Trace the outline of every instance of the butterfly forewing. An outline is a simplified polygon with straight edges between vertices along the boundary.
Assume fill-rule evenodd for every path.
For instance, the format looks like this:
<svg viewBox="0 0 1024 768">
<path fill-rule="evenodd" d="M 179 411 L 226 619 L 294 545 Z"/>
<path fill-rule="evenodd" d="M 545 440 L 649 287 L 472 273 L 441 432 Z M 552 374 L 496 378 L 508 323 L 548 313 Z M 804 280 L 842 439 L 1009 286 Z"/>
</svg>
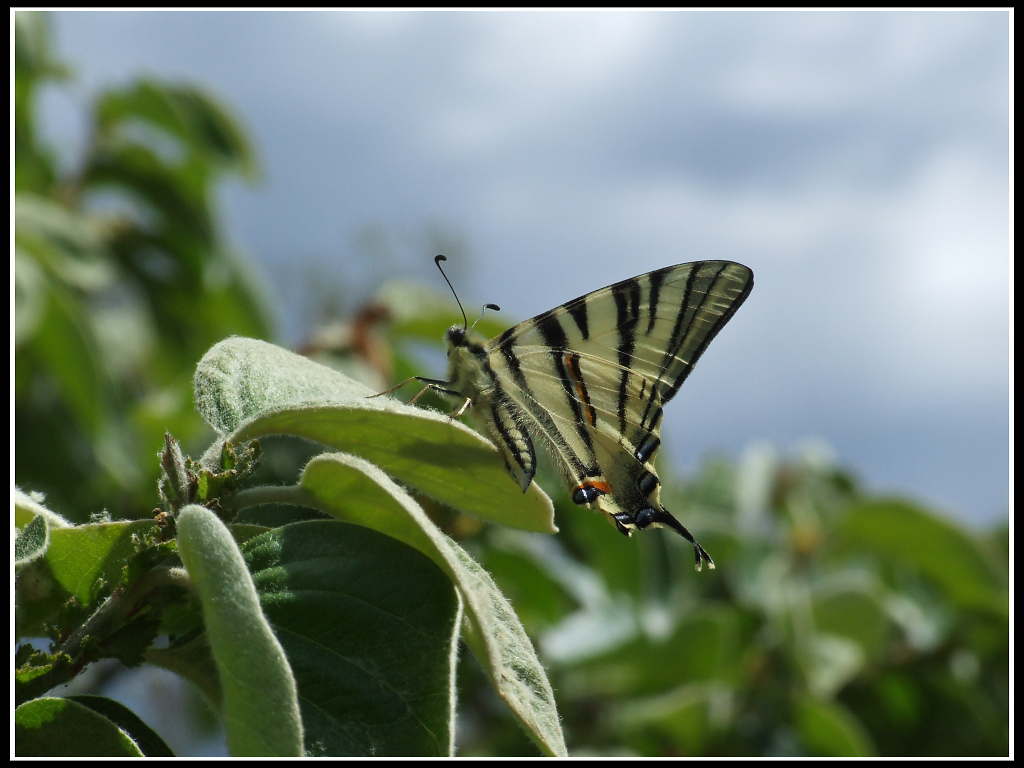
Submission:
<svg viewBox="0 0 1024 768">
<path fill-rule="evenodd" d="M 586 294 L 509 329 L 486 345 L 486 369 L 495 384 L 489 406 L 500 418 L 483 414 L 496 433 L 507 464 L 520 483 L 529 483 L 536 465 L 530 435 L 542 443 L 571 482 L 575 502 L 595 503 L 615 519 L 627 519 L 645 506 L 657 506 L 658 481 L 651 460 L 660 443 L 661 408 L 675 395 L 705 349 L 751 291 L 753 274 L 747 267 L 728 261 L 705 261 L 666 267 Z"/>
</svg>

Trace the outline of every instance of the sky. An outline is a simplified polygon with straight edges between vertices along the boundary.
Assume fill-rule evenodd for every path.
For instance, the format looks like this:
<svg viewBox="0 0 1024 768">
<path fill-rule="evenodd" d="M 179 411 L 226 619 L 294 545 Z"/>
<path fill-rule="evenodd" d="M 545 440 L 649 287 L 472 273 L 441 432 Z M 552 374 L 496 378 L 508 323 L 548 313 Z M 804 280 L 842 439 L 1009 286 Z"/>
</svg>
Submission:
<svg viewBox="0 0 1024 768">
<path fill-rule="evenodd" d="M 746 456 L 760 444 L 794 456 L 810 445 L 825 445 L 873 491 L 915 497 L 958 519 L 981 525 L 1007 519 L 1009 495 L 1009 370 L 1011 287 L 1009 192 L 1009 17 L 1001 12 L 314 12 L 59 12 L 53 18 L 57 51 L 76 71 L 76 83 L 47 94 L 41 109 L 52 136 L 70 156 L 83 140 L 80 110 L 99 89 L 146 75 L 198 83 L 230 107 L 249 133 L 263 168 L 258 184 L 228 183 L 220 199 L 229 240 L 258 266 L 278 313 L 280 343 L 295 343 L 307 332 L 329 277 L 351 303 L 366 297 L 385 278 L 403 276 L 445 290 L 431 260 L 438 251 L 449 254 L 449 274 L 468 307 L 497 302 L 514 323 L 595 288 L 672 263 L 730 258 L 754 269 L 753 293 L 708 350 L 664 416 L 664 453 L 687 472 L 709 455 Z"/>
</svg>

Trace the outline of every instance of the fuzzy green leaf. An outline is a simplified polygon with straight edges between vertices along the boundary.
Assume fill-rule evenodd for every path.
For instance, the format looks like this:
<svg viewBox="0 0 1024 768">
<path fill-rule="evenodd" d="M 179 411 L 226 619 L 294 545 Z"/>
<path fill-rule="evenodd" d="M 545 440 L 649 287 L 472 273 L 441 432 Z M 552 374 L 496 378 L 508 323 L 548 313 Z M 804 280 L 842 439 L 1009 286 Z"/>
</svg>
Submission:
<svg viewBox="0 0 1024 768">
<path fill-rule="evenodd" d="M 456 543 L 436 528 L 416 501 L 378 468 L 360 458 L 341 454 L 325 454 L 310 460 L 299 483 L 310 503 L 342 520 L 373 528 L 408 544 L 424 553 L 446 572 L 460 592 L 473 627 L 471 646 L 489 675 L 497 691 L 542 750 L 549 755 L 566 755 L 566 750 L 552 689 L 531 642 L 513 609 L 489 575 Z"/>
<path fill-rule="evenodd" d="M 402 482 L 451 507 L 504 525 L 542 532 L 555 532 L 551 500 L 533 483 L 524 495 L 506 471 L 494 445 L 471 429 L 437 412 L 416 408 L 387 397 L 370 398 L 374 391 L 331 369 L 267 343 L 243 338 L 230 338 L 214 346 L 199 363 L 195 377 L 196 405 L 206 421 L 233 443 L 279 433 L 298 436 L 362 456 Z M 219 441 L 204 456 L 203 463 L 212 467 L 222 447 Z"/>
<path fill-rule="evenodd" d="M 143 752 L 130 736 L 109 719 L 90 708 L 70 699 L 48 697 L 34 699 L 17 707 L 14 714 L 14 753 L 19 757 L 141 757 Z"/>
<path fill-rule="evenodd" d="M 461 616 L 458 596 L 446 574 L 421 553 L 373 530 L 332 520 L 297 522 L 265 533 L 246 542 L 242 549 L 259 594 L 264 612 L 282 643 L 297 681 L 308 753 L 319 756 L 449 756 L 453 753 L 455 663 Z"/>
<path fill-rule="evenodd" d="M 35 518 L 18 532 L 14 545 L 15 569 L 17 571 L 43 555 L 47 549 L 49 541 L 48 530 L 45 518 L 40 516 Z"/>
<path fill-rule="evenodd" d="M 178 543 L 182 560 L 192 580 L 202 606 L 205 626 L 219 674 L 223 699 L 222 707 L 229 749 L 233 756 L 302 756 L 303 736 L 295 681 L 283 650 L 262 612 L 255 587 L 237 544 L 224 524 L 211 511 L 196 505 L 189 505 L 182 509 L 177 519 Z"/>
</svg>

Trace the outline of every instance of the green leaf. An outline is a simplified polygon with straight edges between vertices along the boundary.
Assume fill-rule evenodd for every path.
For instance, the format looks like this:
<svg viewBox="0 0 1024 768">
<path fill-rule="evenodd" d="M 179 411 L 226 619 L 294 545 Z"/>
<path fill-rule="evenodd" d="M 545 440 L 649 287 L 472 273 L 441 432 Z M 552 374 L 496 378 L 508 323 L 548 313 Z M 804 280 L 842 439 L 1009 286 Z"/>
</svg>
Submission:
<svg viewBox="0 0 1024 768">
<path fill-rule="evenodd" d="M 55 581 L 68 593 L 76 598 L 83 606 L 88 606 L 98 597 L 105 583 L 109 585 L 119 580 L 122 567 L 136 551 L 136 543 L 140 537 L 155 532 L 157 527 L 154 521 L 143 520 L 99 523 L 56 529 L 50 532 L 51 544 L 44 558 Z"/>
<path fill-rule="evenodd" d="M 146 757 L 174 757 L 173 753 L 164 740 L 133 712 L 118 702 L 108 698 L 94 695 L 69 696 L 68 699 L 88 708 L 110 720 L 131 738 Z"/>
<path fill-rule="evenodd" d="M 837 703 L 817 700 L 808 696 L 798 700 L 795 706 L 795 722 L 797 731 L 804 746 L 811 755 L 835 757 L 861 757 L 874 755 L 875 751 L 868 733 L 852 713 Z"/>
<path fill-rule="evenodd" d="M 196 405 L 206 421 L 220 433 L 231 433 L 227 439 L 236 442 L 274 434 L 288 434 L 313 440 L 339 450 L 351 451 L 382 467 L 387 473 L 431 497 L 454 508 L 501 524 L 541 532 L 554 532 L 553 507 L 547 495 L 534 483 L 524 495 L 504 468 L 501 458 L 491 443 L 466 426 L 435 412 L 409 406 L 387 397 L 369 398 L 375 392 L 335 371 L 265 342 L 233 337 L 214 346 L 199 363 L 195 377 Z M 202 460 L 209 467 L 221 447 L 217 442 Z"/>
<path fill-rule="evenodd" d="M 470 645 L 489 675 L 497 691 L 542 750 L 549 755 L 566 755 L 566 750 L 551 686 L 530 640 L 513 609 L 489 576 L 462 548 L 436 528 L 419 505 L 380 469 L 357 457 L 340 454 L 325 454 L 312 459 L 303 473 L 300 483 L 310 504 L 330 513 L 339 519 L 373 528 L 406 543 L 424 553 L 446 572 L 459 590 L 474 631 L 470 638 Z"/>
<path fill-rule="evenodd" d="M 250 540 L 242 547 L 266 615 L 282 643 L 297 682 L 308 752 L 320 756 L 451 756 L 454 744 L 454 685 L 457 642 L 461 620 L 460 601 L 447 576 L 427 557 L 391 538 L 363 527 L 326 520 L 293 523 Z"/>
<path fill-rule="evenodd" d="M 16 572 L 22 568 L 43 555 L 48 547 L 49 539 L 47 526 L 45 518 L 37 516 L 17 534 L 14 545 L 15 565 Z"/>
<path fill-rule="evenodd" d="M 82 607 L 89 607 L 108 588 L 121 580 L 122 570 L 137 550 L 136 544 L 143 537 L 155 531 L 156 523 L 149 521 L 98 523 L 71 527 L 61 518 L 22 494 L 16 494 L 15 516 L 17 522 L 33 514 L 45 519 L 49 528 L 49 545 L 43 555 L 19 571 L 15 585 L 16 611 L 16 632 L 18 637 L 47 634 L 46 624 L 54 621 L 69 598 L 73 596 Z"/>
<path fill-rule="evenodd" d="M 143 752 L 130 736 L 109 719 L 80 703 L 65 698 L 37 698 L 18 706 L 14 714 L 14 754 L 19 757 L 142 757 Z"/>
<path fill-rule="evenodd" d="M 283 650 L 262 613 L 257 593 L 240 551 L 226 526 L 210 511 L 194 504 L 182 509 L 177 519 L 178 544 L 183 563 L 192 579 L 202 607 L 206 631 L 218 670 L 223 696 L 222 706 L 229 750 L 233 756 L 302 756 L 303 738 L 295 681 Z"/>
<path fill-rule="evenodd" d="M 986 609 L 1002 613 L 1008 612 L 1008 596 L 1005 578 L 996 565 L 994 554 L 986 550 L 979 540 L 956 525 L 907 502 L 896 500 L 881 500 L 861 503 L 850 508 L 835 537 L 846 550 L 866 550 L 895 565 L 916 570 L 944 590 L 951 600 L 963 606 Z"/>
</svg>

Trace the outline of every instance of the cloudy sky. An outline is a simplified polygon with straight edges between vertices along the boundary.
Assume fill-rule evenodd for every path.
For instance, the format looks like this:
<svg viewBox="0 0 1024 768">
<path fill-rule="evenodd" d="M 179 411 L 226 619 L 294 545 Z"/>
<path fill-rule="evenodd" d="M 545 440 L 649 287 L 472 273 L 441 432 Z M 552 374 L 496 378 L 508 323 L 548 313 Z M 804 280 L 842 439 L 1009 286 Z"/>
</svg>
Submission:
<svg viewBox="0 0 1024 768">
<path fill-rule="evenodd" d="M 77 84 L 44 101 L 52 132 L 70 152 L 81 137 L 75 109 L 99 88 L 144 74 L 199 82 L 233 108 L 258 149 L 264 174 L 258 186 L 231 185 L 223 194 L 223 209 L 232 241 L 256 261 L 279 303 L 280 341 L 294 342 L 304 331 L 331 275 L 355 302 L 385 277 L 399 275 L 440 285 L 430 258 L 441 248 L 453 255 L 450 272 L 467 304 L 500 303 L 510 319 L 523 319 L 583 292 L 668 264 L 705 258 L 734 259 L 755 269 L 756 288 L 665 414 L 666 452 L 687 470 L 711 452 L 738 456 L 765 440 L 790 454 L 809 438 L 825 443 L 872 488 L 919 497 L 962 519 L 983 523 L 1005 518 L 1008 504 L 1009 258 L 1009 25 L 1007 12 L 287 13 L 59 13 L 53 19 L 58 50 L 78 70 Z"/>
</svg>

